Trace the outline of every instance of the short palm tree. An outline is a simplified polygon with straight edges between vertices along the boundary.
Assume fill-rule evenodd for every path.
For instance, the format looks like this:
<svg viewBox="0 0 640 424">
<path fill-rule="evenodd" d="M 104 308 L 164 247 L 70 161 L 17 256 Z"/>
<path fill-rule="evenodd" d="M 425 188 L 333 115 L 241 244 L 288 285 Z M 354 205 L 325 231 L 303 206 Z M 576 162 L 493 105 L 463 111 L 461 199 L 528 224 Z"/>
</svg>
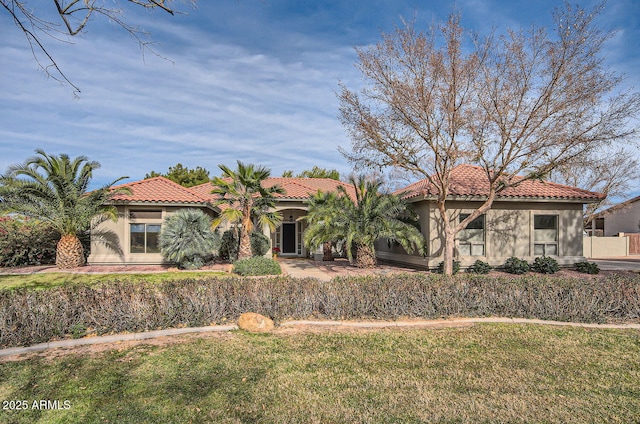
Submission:
<svg viewBox="0 0 640 424">
<path fill-rule="evenodd" d="M 100 167 L 99 163 L 82 156 L 71 159 L 67 154 L 49 155 L 39 148 L 34 156 L 23 163 L 9 167 L 5 175 L 0 177 L 0 208 L 5 212 L 16 213 L 46 222 L 59 232 L 61 237 L 56 248 L 56 266 L 63 269 L 81 266 L 85 263 L 84 249 L 78 237 L 92 228 L 108 219 L 117 220 L 116 208 L 107 204 L 116 193 L 129 192 L 128 188 L 112 190 L 111 186 L 126 177 L 119 178 L 111 183 L 91 192 L 87 192 L 94 171 Z"/>
<path fill-rule="evenodd" d="M 375 241 L 386 238 L 399 243 L 410 254 L 417 250 L 424 255 L 426 244 L 423 236 L 416 226 L 412 225 L 410 221 L 415 220 L 415 215 L 409 207 L 406 201 L 399 196 L 380 192 L 381 182 L 368 181 L 361 175 L 357 180 L 353 177 L 349 180 L 355 190 L 355 199 L 350 197 L 344 187 L 339 186 L 337 195 L 326 197 L 323 201 L 311 200 L 307 219 L 309 225 L 305 233 L 305 243 L 312 248 L 328 241 L 344 240 L 349 260 L 358 267 L 367 268 L 376 266 Z"/>
<path fill-rule="evenodd" d="M 182 209 L 166 218 L 159 239 L 161 253 L 166 260 L 177 263 L 180 268 L 187 269 L 199 269 L 205 264 L 206 259 L 220 248 L 220 236 L 211 229 L 211 218 L 202 211 L 195 209 Z"/>
<path fill-rule="evenodd" d="M 336 215 L 341 212 L 334 206 L 338 200 L 336 192 L 326 192 L 318 190 L 314 195 L 310 196 L 307 202 L 308 210 L 305 220 L 309 223 L 314 223 L 318 227 L 314 230 L 324 232 L 326 235 L 330 229 L 325 228 L 337 219 Z M 339 241 L 342 238 L 339 234 L 337 239 L 327 238 L 322 241 L 323 251 L 323 261 L 333 261 L 332 244 Z"/>
<path fill-rule="evenodd" d="M 224 165 L 218 165 L 222 172 L 222 176 L 213 178 L 212 183 L 215 187 L 211 192 L 221 197 L 215 205 L 228 205 L 229 207 L 222 210 L 221 218 L 213 223 L 217 226 L 222 220 L 238 225 L 239 246 L 238 259 L 248 258 L 252 256 L 250 236 L 254 226 L 254 219 L 261 228 L 266 225 L 273 231 L 282 221 L 282 216 L 275 211 L 275 194 L 284 194 L 284 189 L 278 185 L 270 187 L 263 187 L 263 181 L 270 177 L 270 170 L 264 167 L 237 161 L 237 169 L 233 170 Z"/>
</svg>

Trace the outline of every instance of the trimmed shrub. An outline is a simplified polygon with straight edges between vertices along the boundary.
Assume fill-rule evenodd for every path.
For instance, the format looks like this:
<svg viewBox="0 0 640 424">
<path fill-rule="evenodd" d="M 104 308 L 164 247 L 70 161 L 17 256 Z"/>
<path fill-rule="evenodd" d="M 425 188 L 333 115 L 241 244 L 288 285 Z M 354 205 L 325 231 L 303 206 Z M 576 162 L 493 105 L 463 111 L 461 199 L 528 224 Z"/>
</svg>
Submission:
<svg viewBox="0 0 640 424">
<path fill-rule="evenodd" d="M 273 259 L 259 256 L 242 259 L 234 262 L 233 272 L 240 275 L 246 276 L 281 275 L 281 269 L 279 263 Z"/>
<path fill-rule="evenodd" d="M 504 268 L 506 272 L 513 274 L 519 274 L 517 275 L 523 274 L 529 271 L 530 267 L 527 261 L 516 257 L 510 257 L 505 261 Z"/>
<path fill-rule="evenodd" d="M 553 274 L 559 271 L 559 267 L 558 263 L 554 258 L 546 256 L 536 257 L 533 264 L 532 263 L 531 269 L 536 272 L 546 274 Z"/>
<path fill-rule="evenodd" d="M 221 245 L 219 251 L 219 257 L 223 260 L 231 263 L 237 260 L 238 256 L 239 248 L 239 241 L 237 237 L 235 229 L 229 229 L 223 233 L 221 240 Z"/>
<path fill-rule="evenodd" d="M 28 345 L 65 337 L 80 337 L 83 333 L 96 334 L 142 331 L 181 326 L 199 326 L 234 321 L 244 312 L 256 312 L 278 321 L 293 319 L 353 320 L 360 319 L 396 320 L 401 317 L 429 319 L 452 317 L 489 317 L 493 316 L 581 322 L 637 322 L 640 318 L 640 277 L 618 274 L 593 279 L 557 277 L 535 274 L 514 278 L 510 276 L 496 277 L 468 274 L 446 276 L 430 273 L 413 273 L 337 278 L 327 282 L 310 278 L 298 279 L 289 277 L 247 278 L 235 276 L 195 280 L 148 282 L 114 281 L 98 285 L 72 284 L 46 289 L 0 289 L 0 332 L 0 347 Z"/>
<path fill-rule="evenodd" d="M 577 262 L 575 265 L 575 269 L 579 272 L 589 274 L 597 274 L 601 271 L 600 270 L 599 266 L 595 263 L 586 261 L 581 261 L 583 262 Z"/>
<path fill-rule="evenodd" d="M 477 260 L 468 268 L 468 272 L 478 274 L 487 274 L 491 271 L 492 267 L 487 263 L 483 261 L 479 260 Z"/>
<path fill-rule="evenodd" d="M 460 263 L 458 260 L 454 260 L 452 266 L 452 270 L 454 275 L 458 273 L 460 269 Z M 436 271 L 437 273 L 442 274 L 444 273 L 444 261 L 441 261 L 438 265 Z"/>
<path fill-rule="evenodd" d="M 270 239 L 262 233 L 257 231 L 253 231 L 250 235 L 250 240 L 252 255 L 255 257 L 264 256 L 269 250 L 271 246 Z"/>
<path fill-rule="evenodd" d="M 0 220 L 0 267 L 17 267 L 50 264 L 55 264 L 56 246 L 60 238 L 59 233 L 47 224 L 31 219 L 22 219 L 5 217 Z"/>
<path fill-rule="evenodd" d="M 202 267 L 207 259 L 211 258 L 216 250 L 220 248 L 220 237 L 211 230 L 211 218 L 202 211 L 197 209 L 182 209 L 166 218 L 162 226 L 159 242 L 162 255 L 167 261 L 176 263 L 182 269 L 197 269 Z"/>
</svg>

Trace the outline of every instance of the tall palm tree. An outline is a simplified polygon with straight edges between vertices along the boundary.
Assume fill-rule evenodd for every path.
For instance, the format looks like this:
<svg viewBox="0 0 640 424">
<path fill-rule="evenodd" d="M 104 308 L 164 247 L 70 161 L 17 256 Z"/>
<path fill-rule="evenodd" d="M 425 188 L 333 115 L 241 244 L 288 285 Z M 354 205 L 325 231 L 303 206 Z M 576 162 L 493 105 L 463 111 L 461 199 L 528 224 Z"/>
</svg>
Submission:
<svg viewBox="0 0 640 424">
<path fill-rule="evenodd" d="M 116 208 L 105 204 L 116 194 L 129 191 L 129 189 L 112 190 L 111 186 L 128 176 L 119 178 L 111 183 L 91 192 L 87 191 L 94 170 L 101 166 L 97 161 L 89 161 L 86 156 L 79 156 L 71 160 L 67 154 L 49 155 L 39 148 L 34 156 L 28 159 L 24 163 L 9 167 L 5 175 L 0 177 L 0 208 L 5 212 L 11 212 L 38 219 L 48 223 L 59 232 L 61 237 L 56 247 L 56 267 L 64 269 L 85 265 L 84 249 L 78 236 L 108 219 L 117 220 Z"/>
<path fill-rule="evenodd" d="M 424 255 L 426 247 L 424 235 L 410 222 L 416 218 L 406 201 L 397 195 L 380 193 L 381 182 L 368 181 L 361 175 L 357 180 L 353 177 L 349 180 L 355 190 L 355 199 L 351 198 L 343 186 L 338 187 L 338 195 L 329 196 L 320 202 L 311 201 L 307 219 L 309 225 L 305 233 L 305 242 L 309 247 L 317 246 L 329 240 L 344 240 L 349 260 L 358 267 L 365 268 L 375 267 L 377 263 L 374 244 L 378 239 L 385 238 L 398 242 L 410 254 L 417 250 Z"/>
<path fill-rule="evenodd" d="M 267 168 L 237 161 L 237 170 L 232 170 L 224 165 L 218 165 L 222 172 L 222 176 L 213 178 L 212 183 L 215 187 L 211 192 L 220 196 L 220 200 L 215 203 L 221 205 L 225 204 L 230 206 L 222 210 L 221 217 L 215 224 L 219 224 L 222 220 L 236 224 L 240 224 L 238 228 L 239 248 L 238 259 L 252 257 L 250 235 L 254 225 L 254 219 L 260 227 L 266 225 L 273 231 L 282 221 L 282 216 L 275 211 L 275 194 L 284 194 L 284 189 L 278 185 L 263 187 L 263 181 L 270 177 L 271 171 Z"/>
</svg>

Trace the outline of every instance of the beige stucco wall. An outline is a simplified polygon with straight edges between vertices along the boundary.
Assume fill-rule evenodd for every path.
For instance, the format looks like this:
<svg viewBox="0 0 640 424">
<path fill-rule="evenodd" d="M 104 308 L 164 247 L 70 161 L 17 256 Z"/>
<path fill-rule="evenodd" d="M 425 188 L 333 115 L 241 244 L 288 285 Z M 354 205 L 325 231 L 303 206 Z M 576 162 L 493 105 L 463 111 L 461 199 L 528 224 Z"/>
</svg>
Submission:
<svg viewBox="0 0 640 424">
<path fill-rule="evenodd" d="M 619 237 L 584 237 L 583 242 L 583 253 L 586 258 L 599 258 L 612 257 L 627 256 L 629 253 L 629 238 L 625 236 Z"/>
<path fill-rule="evenodd" d="M 509 256 L 516 256 L 531 261 L 535 258 L 533 233 L 534 215 L 558 215 L 558 255 L 554 257 L 562 264 L 571 264 L 583 259 L 582 252 L 582 205 L 577 203 L 529 202 L 502 201 L 494 203 L 493 208 L 485 214 L 485 256 L 461 256 L 456 248 L 456 254 L 463 267 L 471 265 L 477 258 L 494 266 L 502 265 Z M 380 258 L 432 268 L 437 266 L 442 259 L 443 243 L 440 215 L 433 202 L 423 201 L 413 204 L 420 217 L 421 229 L 427 240 L 428 246 L 428 258 L 422 258 L 416 255 L 406 255 L 400 246 L 389 246 L 386 240 L 378 242 L 377 246 Z M 470 213 L 480 206 L 480 202 L 449 201 L 447 205 L 451 217 L 456 220 L 459 213 Z"/>
<path fill-rule="evenodd" d="M 604 236 L 614 236 L 621 232 L 626 233 L 638 233 L 640 230 L 640 201 L 636 201 L 618 209 L 612 211 L 604 216 Z"/>
<path fill-rule="evenodd" d="M 161 253 L 130 253 L 130 224 L 138 223 L 153 224 L 162 224 L 165 218 L 185 207 L 177 206 L 155 206 L 145 205 L 139 206 L 135 205 L 127 206 L 117 205 L 118 218 L 116 222 L 109 220 L 102 223 L 92 232 L 91 253 L 88 259 L 88 264 L 160 264 L 164 262 Z M 162 211 L 161 219 L 131 219 L 130 210 L 143 211 Z M 197 208 L 202 210 L 213 218 L 216 212 L 207 208 Z M 99 237 L 97 233 L 102 233 L 103 237 Z"/>
</svg>

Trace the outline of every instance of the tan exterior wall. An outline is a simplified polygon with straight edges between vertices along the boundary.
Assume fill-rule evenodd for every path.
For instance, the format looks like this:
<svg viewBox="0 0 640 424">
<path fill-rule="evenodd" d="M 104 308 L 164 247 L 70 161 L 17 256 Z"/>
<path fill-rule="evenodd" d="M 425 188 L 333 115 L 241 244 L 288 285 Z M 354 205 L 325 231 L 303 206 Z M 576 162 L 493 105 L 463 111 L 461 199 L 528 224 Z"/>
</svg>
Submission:
<svg viewBox="0 0 640 424">
<path fill-rule="evenodd" d="M 636 233 L 640 231 L 640 200 L 614 210 L 604 216 L 604 236 L 615 236 L 619 233 Z"/>
<path fill-rule="evenodd" d="M 583 237 L 583 250 L 585 258 L 600 258 L 611 257 L 628 256 L 629 252 L 629 238 L 625 236 L 618 237 Z"/>
<path fill-rule="evenodd" d="M 150 205 L 138 206 L 134 205 L 128 206 L 117 205 L 118 218 L 116 222 L 110 220 L 102 223 L 92 232 L 91 253 L 88 259 L 88 264 L 163 264 L 163 259 L 161 253 L 131 253 L 130 225 L 138 223 L 151 224 L 162 224 L 165 218 L 185 207 L 173 206 L 154 206 Z M 130 211 L 161 211 L 161 218 L 157 219 L 146 218 L 142 219 L 135 219 L 130 216 Z M 202 210 L 213 218 L 216 212 L 206 208 L 197 208 Z"/>
<path fill-rule="evenodd" d="M 456 256 L 463 267 L 469 266 L 478 259 L 495 266 L 503 265 L 507 258 L 514 256 L 531 261 L 538 255 L 534 255 L 534 215 L 556 215 L 558 220 L 557 239 L 557 255 L 550 255 L 557 259 L 560 264 L 571 264 L 583 259 L 583 250 L 582 204 L 572 203 L 532 202 L 517 202 L 496 202 L 485 215 L 484 234 L 484 255 L 466 256 L 460 253 L 459 245 L 460 241 L 456 240 Z M 420 216 L 421 230 L 428 242 L 428 258 L 422 258 L 416 255 L 407 255 L 400 246 L 389 246 L 385 240 L 377 243 L 379 258 L 432 268 L 442 261 L 444 239 L 439 218 L 440 215 L 433 202 L 423 201 L 413 204 Z M 480 206 L 480 202 L 451 201 L 446 204 L 453 220 L 457 221 L 459 213 L 470 213 Z"/>
</svg>

